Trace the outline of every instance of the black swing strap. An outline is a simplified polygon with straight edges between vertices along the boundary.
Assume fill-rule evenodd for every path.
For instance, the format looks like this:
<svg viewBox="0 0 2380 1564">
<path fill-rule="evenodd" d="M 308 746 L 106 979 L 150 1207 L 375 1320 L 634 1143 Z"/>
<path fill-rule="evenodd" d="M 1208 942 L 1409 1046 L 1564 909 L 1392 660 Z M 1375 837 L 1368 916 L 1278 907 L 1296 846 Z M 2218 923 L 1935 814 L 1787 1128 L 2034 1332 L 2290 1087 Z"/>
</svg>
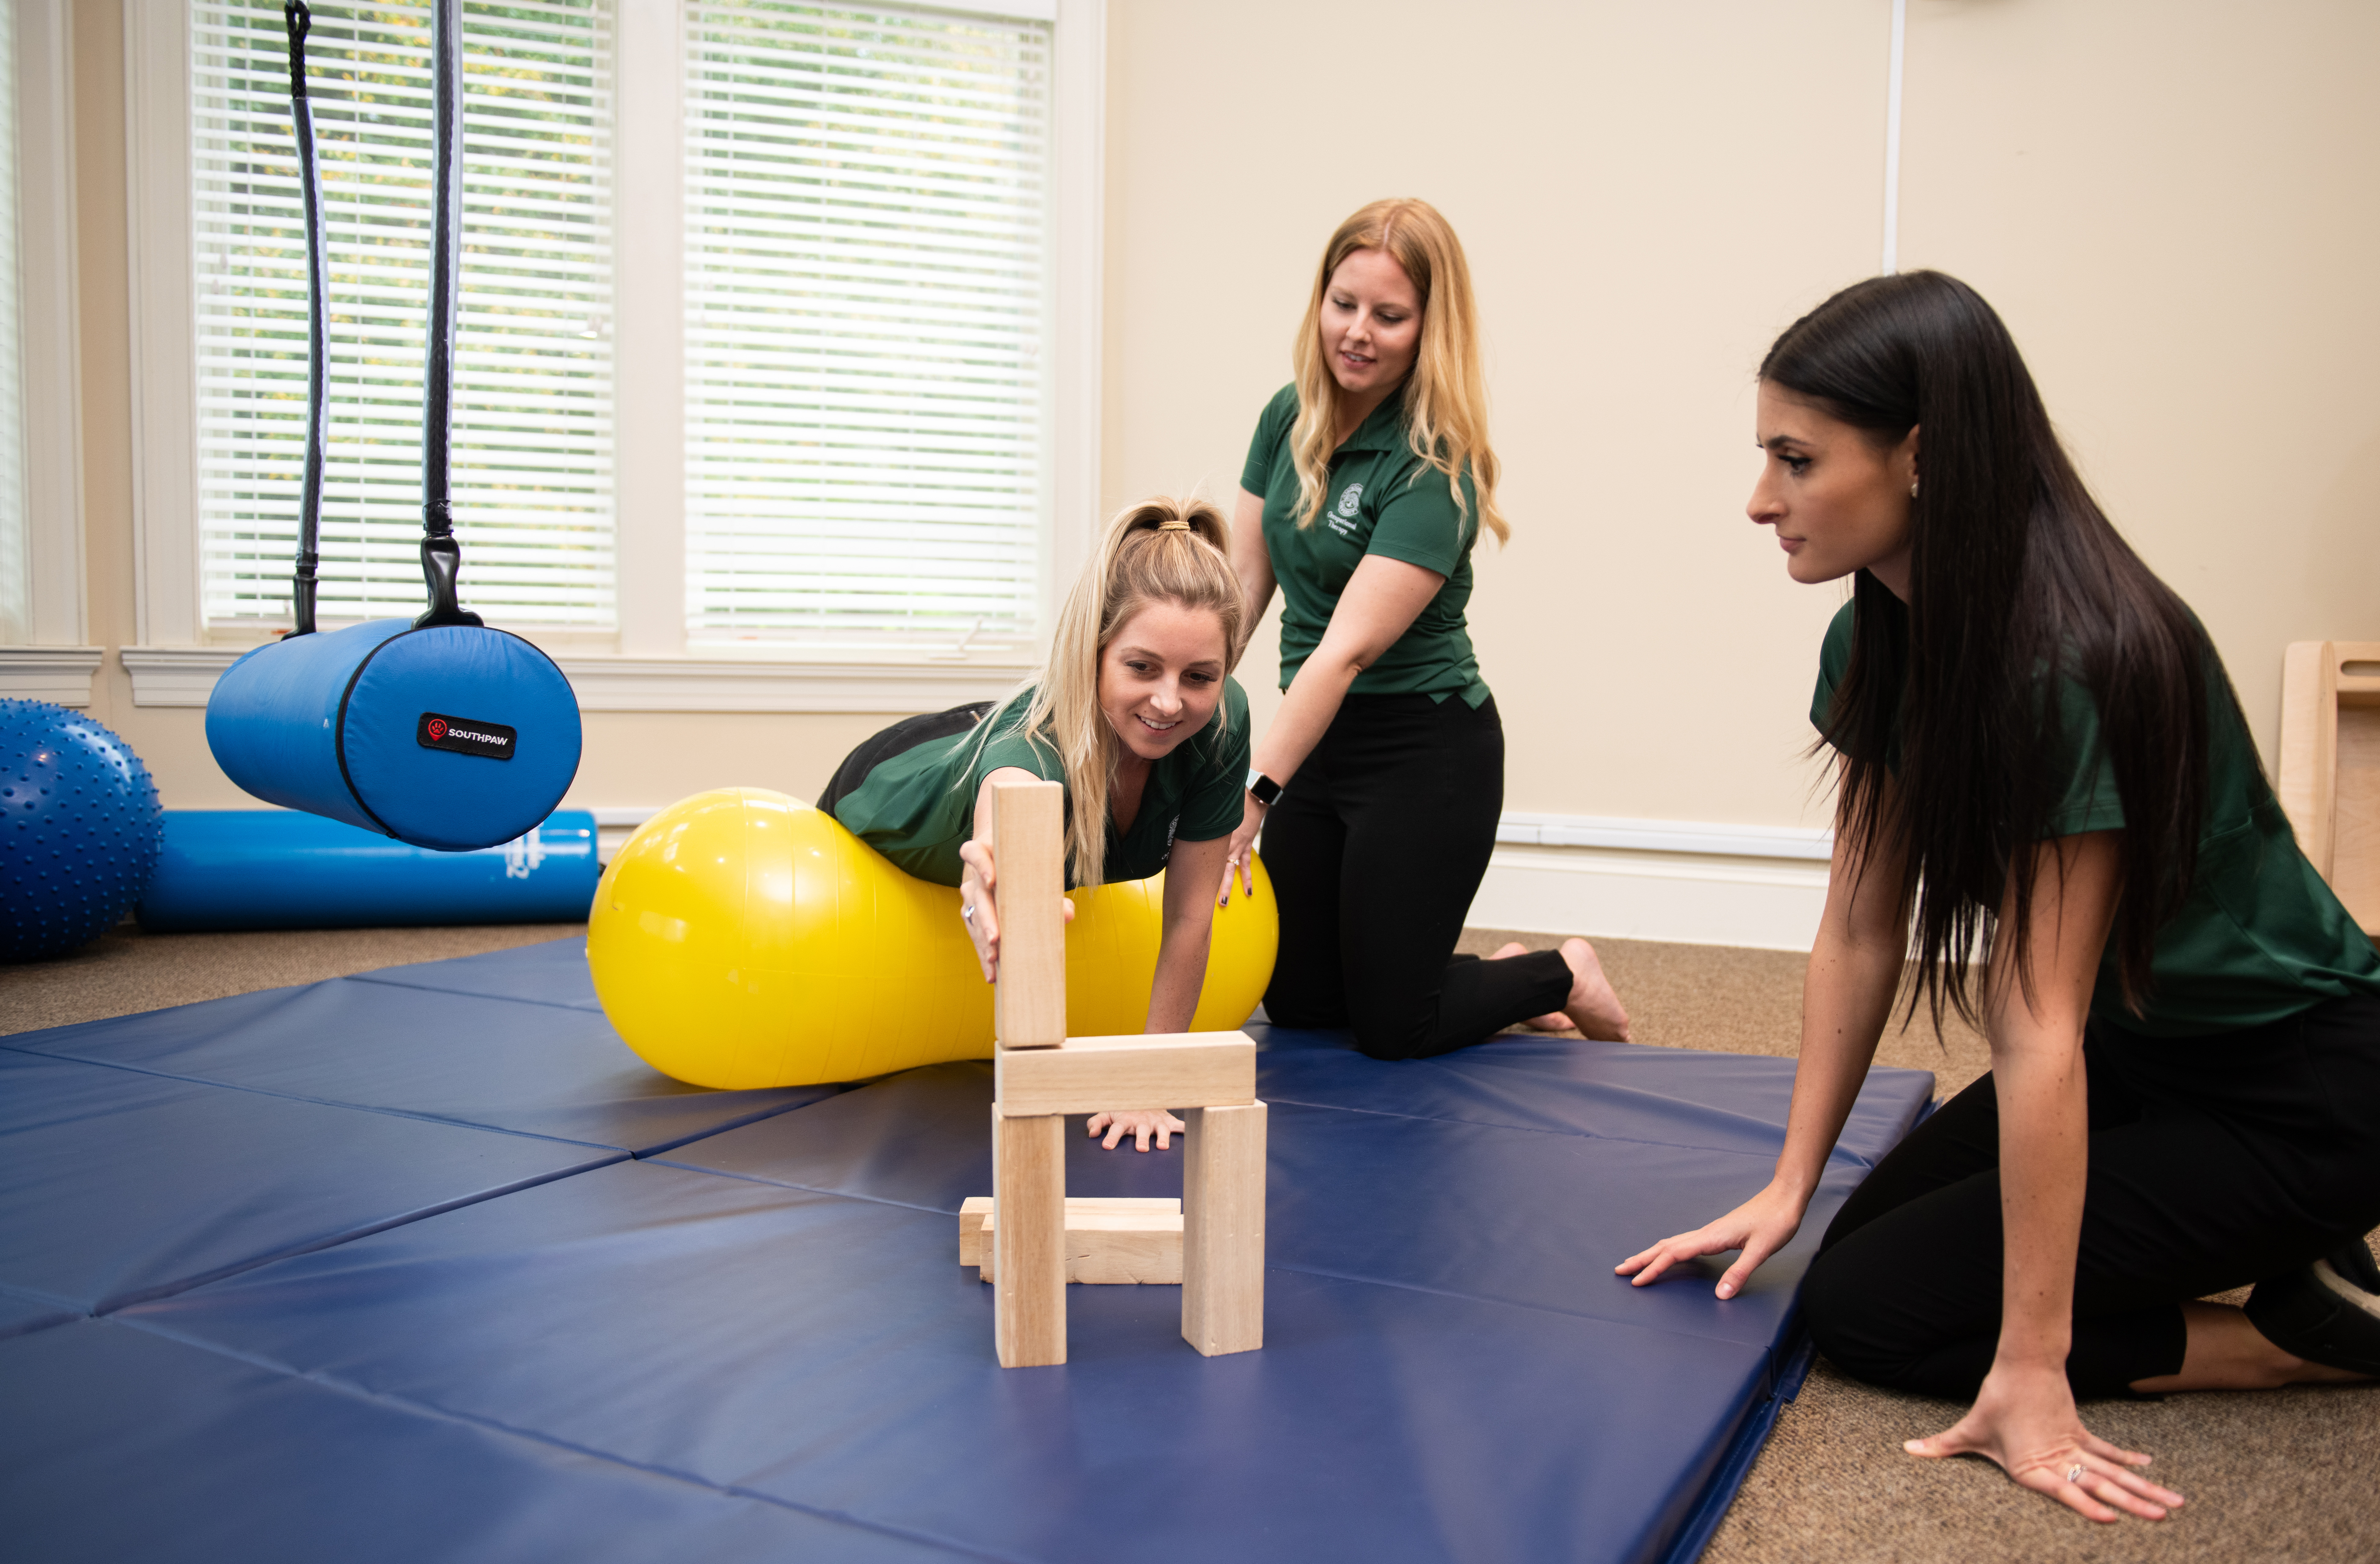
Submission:
<svg viewBox="0 0 2380 1564">
<path fill-rule="evenodd" d="M 461 549 L 453 534 L 450 487 L 451 407 L 459 304 L 461 250 L 463 109 L 461 63 L 462 0 L 432 0 L 433 121 L 431 281 L 426 348 L 423 446 L 424 536 L 419 548 L 430 604 L 414 627 L 481 624 L 481 617 L 460 608 L 457 593 Z"/>
<path fill-rule="evenodd" d="M 326 332 L 327 271 L 319 164 L 308 96 L 304 43 L 310 29 L 310 13 L 302 0 L 285 0 L 285 19 L 288 39 L 293 124 L 298 157 L 306 234 L 309 310 L 309 364 L 306 436 L 298 551 L 292 584 L 294 636 L 315 632 L 320 519 L 327 435 L 326 386 Z"/>
</svg>

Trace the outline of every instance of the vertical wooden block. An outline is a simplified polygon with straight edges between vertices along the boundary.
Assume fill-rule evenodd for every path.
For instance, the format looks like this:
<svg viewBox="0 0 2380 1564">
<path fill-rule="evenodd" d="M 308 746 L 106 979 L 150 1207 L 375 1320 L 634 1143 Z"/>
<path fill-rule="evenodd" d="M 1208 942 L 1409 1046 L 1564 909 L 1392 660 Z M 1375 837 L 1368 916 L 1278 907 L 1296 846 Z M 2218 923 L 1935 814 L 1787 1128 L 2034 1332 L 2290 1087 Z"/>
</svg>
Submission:
<svg viewBox="0 0 2380 1564">
<path fill-rule="evenodd" d="M 2380 941 L 2380 642 L 2295 642 L 2286 649 L 2281 737 L 2276 791 L 2306 856 L 2367 935 Z"/>
<path fill-rule="evenodd" d="M 1066 1362 L 1065 1262 L 1062 1117 L 1008 1118 L 992 1108 L 994 1194 L 999 1218 L 990 1236 L 995 1267 L 995 1337 L 998 1360 L 1002 1367 L 1050 1365 Z"/>
<path fill-rule="evenodd" d="M 993 853 L 1001 944 L 999 973 L 995 990 L 995 1036 L 1001 1047 L 1054 1047 L 1065 1040 L 1064 858 L 1063 788 L 1056 782 L 998 782 L 993 788 Z"/>
<path fill-rule="evenodd" d="M 2330 642 L 2294 642 L 2286 647 L 2279 755 L 2275 790 L 2305 856 L 2325 879 L 2331 875 L 2337 727 L 2337 664 Z"/>
<path fill-rule="evenodd" d="M 2380 938 L 2380 643 L 2333 643 L 2336 654 L 2337 717 L 2333 749 L 2332 829 L 2330 885 L 2367 935 Z"/>
<path fill-rule="evenodd" d="M 1262 1348 L 1265 1246 L 1267 1105 L 1258 1102 L 1245 1106 L 1193 1109 L 1184 1115 L 1188 1129 L 1184 1164 L 1183 1336 L 1198 1352 L 1212 1356 Z"/>
</svg>

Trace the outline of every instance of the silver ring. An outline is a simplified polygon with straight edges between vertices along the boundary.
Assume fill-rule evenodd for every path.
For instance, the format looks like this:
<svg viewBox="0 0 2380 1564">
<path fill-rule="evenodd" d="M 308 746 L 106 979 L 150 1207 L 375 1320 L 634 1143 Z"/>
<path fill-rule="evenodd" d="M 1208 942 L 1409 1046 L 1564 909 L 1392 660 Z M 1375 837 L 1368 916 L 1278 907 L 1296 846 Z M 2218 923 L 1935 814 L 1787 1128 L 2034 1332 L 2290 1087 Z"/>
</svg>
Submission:
<svg viewBox="0 0 2380 1564">
<path fill-rule="evenodd" d="M 2067 1481 L 2071 1485 L 2079 1486 L 2082 1479 L 2086 1470 L 2083 1465 L 2078 1463 L 2070 1467 L 2067 1476 Z"/>
<path fill-rule="evenodd" d="M 974 904 L 963 904 L 962 912 L 962 920 L 971 924 L 975 910 Z"/>
</svg>

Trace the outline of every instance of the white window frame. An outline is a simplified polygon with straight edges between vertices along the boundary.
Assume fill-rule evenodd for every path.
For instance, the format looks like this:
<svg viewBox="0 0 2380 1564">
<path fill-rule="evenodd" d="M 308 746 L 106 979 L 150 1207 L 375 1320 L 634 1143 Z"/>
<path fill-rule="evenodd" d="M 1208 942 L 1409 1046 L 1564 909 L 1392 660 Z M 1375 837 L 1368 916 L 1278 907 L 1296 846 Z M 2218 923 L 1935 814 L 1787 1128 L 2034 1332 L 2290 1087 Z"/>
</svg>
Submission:
<svg viewBox="0 0 2380 1564">
<path fill-rule="evenodd" d="M 1038 646 L 985 653 L 958 646 L 840 654 L 768 646 L 690 648 L 686 619 L 685 312 L 674 305 L 614 312 L 616 633 L 522 630 L 557 657 L 588 711 L 899 712 L 929 710 L 1005 692 L 1038 661 Z M 189 134 L 189 24 L 186 0 L 127 0 L 126 92 L 138 645 L 121 649 L 137 705 L 203 706 L 217 674 L 262 636 L 207 626 L 200 611 Z M 1087 556 L 1098 519 L 1106 0 L 896 0 L 897 8 L 1036 19 L 1052 23 L 1053 345 L 1052 498 L 1039 550 L 1042 645 L 1062 593 Z M 617 223 L 614 283 L 618 299 L 683 299 L 685 180 L 683 9 L 676 0 L 619 0 L 614 213 L 636 216 Z"/>
<path fill-rule="evenodd" d="M 22 397 L 30 624 L 27 642 L 0 647 L 0 694 L 87 707 L 103 650 L 87 644 L 87 584 L 82 514 L 73 148 L 71 17 L 68 0 L 17 0 L 18 189 L 20 279 L 20 348 L 25 385 L 44 387 L 44 395 Z"/>
</svg>

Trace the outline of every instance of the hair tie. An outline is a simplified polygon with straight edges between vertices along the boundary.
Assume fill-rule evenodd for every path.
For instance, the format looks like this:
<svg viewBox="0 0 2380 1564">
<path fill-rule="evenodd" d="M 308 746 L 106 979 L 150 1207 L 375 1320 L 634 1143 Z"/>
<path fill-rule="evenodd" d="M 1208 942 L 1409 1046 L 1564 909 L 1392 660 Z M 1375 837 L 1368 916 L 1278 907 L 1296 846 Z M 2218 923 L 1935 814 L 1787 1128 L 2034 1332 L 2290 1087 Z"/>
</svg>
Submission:
<svg viewBox="0 0 2380 1564">
<path fill-rule="evenodd" d="M 1181 519 L 1170 519 L 1160 522 L 1156 530 L 1160 532 L 1169 531 L 1178 531 L 1188 532 L 1193 530 L 1190 523 Z"/>
</svg>

